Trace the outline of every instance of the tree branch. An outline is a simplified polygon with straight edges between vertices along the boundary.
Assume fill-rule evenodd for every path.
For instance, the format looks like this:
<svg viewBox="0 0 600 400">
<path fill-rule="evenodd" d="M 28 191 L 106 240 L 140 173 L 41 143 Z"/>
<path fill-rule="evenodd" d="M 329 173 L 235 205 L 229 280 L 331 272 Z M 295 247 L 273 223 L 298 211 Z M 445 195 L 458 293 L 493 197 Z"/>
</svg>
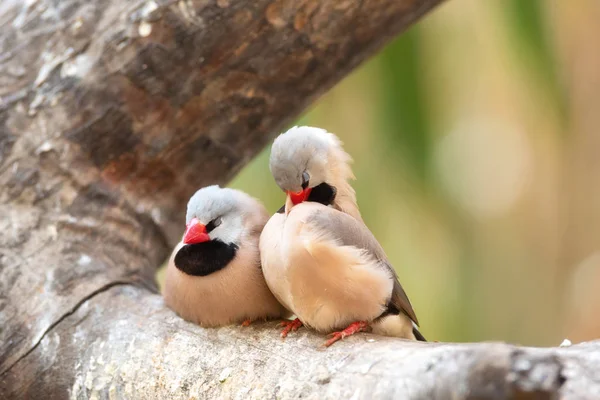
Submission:
<svg viewBox="0 0 600 400">
<path fill-rule="evenodd" d="M 445 344 L 413 342 L 364 334 L 351 337 L 325 350 L 321 346 L 325 338 L 303 328 L 282 341 L 276 323 L 258 323 L 248 328 L 236 327 L 205 329 L 184 321 L 165 308 L 161 298 L 136 287 L 119 286 L 110 288 L 87 301 L 44 337 L 33 353 L 15 366 L 5 378 L 13 383 L 9 391 L 1 392 L 4 398 L 43 398 L 50 384 L 53 388 L 53 397 L 90 398 L 129 398 L 152 399 L 227 398 L 262 399 L 267 398 L 366 399 L 379 398 L 444 399 L 506 399 L 596 398 L 600 393 L 600 371 L 596 360 L 600 354 L 600 341 L 556 349 L 520 348 L 500 343 L 464 344 Z M 44 370 L 35 369 L 40 365 L 47 366 Z"/>
</svg>

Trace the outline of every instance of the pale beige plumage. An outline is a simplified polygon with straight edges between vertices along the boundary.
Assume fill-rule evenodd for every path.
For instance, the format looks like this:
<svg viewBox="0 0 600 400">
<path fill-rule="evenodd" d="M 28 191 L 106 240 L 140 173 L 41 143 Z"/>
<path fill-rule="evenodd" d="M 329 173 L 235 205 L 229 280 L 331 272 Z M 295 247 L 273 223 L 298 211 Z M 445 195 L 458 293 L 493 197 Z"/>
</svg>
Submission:
<svg viewBox="0 0 600 400">
<path fill-rule="evenodd" d="M 357 321 L 367 321 L 375 333 L 412 339 L 423 338 L 416 329 L 417 319 L 412 306 L 382 248 L 360 217 L 354 191 L 348 182 L 353 176 L 349 166 L 350 158 L 342 149 L 339 141 L 334 135 L 316 128 L 300 127 L 278 137 L 273 145 L 270 166 L 278 185 L 288 193 L 284 213 L 274 214 L 266 225 L 260 239 L 261 259 L 265 278 L 271 290 L 283 305 L 293 312 L 304 323 L 321 332 L 330 332 L 344 328 Z M 330 205 L 307 201 L 293 206 L 289 193 L 303 190 L 298 179 L 305 171 L 310 177 L 312 185 L 326 183 L 336 189 L 336 197 Z"/>
<path fill-rule="evenodd" d="M 288 311 L 277 301 L 267 286 L 261 270 L 258 242 L 261 231 L 268 218 L 267 212 L 258 201 L 242 192 L 234 190 L 215 187 L 214 193 L 207 193 L 208 201 L 214 201 L 213 194 L 223 195 L 222 191 L 228 191 L 225 193 L 234 206 L 232 228 L 227 227 L 227 219 L 223 223 L 223 229 L 230 229 L 219 234 L 237 242 L 238 248 L 234 258 L 222 269 L 205 276 L 191 276 L 178 269 L 174 262 L 175 256 L 184 243 L 179 243 L 174 250 L 168 263 L 163 294 L 166 304 L 184 319 L 208 327 L 219 326 L 249 320 L 279 318 L 288 315 Z M 210 211 L 219 205 L 216 200 L 214 204 L 209 202 Z M 197 215 L 198 219 L 202 220 L 202 215 Z M 231 230 L 240 234 L 235 234 Z"/>
<path fill-rule="evenodd" d="M 306 202 L 295 206 L 288 214 L 277 214 L 270 219 L 263 231 L 260 243 L 264 276 L 273 293 L 285 307 L 291 310 L 306 325 L 325 333 L 344 328 L 354 321 L 373 321 L 372 327 L 375 333 L 414 339 L 413 326 L 409 314 L 416 320 L 413 309 L 388 262 L 384 252 L 371 233 L 363 224 L 352 217 L 332 208 L 316 203 Z M 404 312 L 397 315 L 384 316 L 390 302 Z"/>
</svg>

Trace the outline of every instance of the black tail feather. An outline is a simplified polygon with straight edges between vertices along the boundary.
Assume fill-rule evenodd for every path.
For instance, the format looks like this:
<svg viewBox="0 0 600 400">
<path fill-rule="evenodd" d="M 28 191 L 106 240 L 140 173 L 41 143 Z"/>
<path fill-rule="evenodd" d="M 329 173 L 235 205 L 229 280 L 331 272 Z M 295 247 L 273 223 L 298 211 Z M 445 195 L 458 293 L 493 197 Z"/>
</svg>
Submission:
<svg viewBox="0 0 600 400">
<path fill-rule="evenodd" d="M 416 327 L 413 327 L 413 333 L 417 341 L 422 341 L 427 342 L 427 340 L 425 338 Z"/>
</svg>

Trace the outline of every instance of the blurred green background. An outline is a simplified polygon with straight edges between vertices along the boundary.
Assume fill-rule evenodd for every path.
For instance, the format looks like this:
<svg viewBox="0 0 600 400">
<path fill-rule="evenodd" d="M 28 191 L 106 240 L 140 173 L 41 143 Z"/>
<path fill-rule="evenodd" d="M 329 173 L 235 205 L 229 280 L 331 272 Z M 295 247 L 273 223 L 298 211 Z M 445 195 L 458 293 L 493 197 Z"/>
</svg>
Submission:
<svg viewBox="0 0 600 400">
<path fill-rule="evenodd" d="M 427 16 L 321 98 L 296 124 L 319 126 L 336 134 L 344 141 L 346 150 L 354 157 L 355 187 L 364 220 L 384 246 L 420 318 L 423 333 L 431 340 L 448 341 L 500 340 L 529 345 L 558 345 L 566 336 L 574 342 L 600 337 L 600 91 L 600 52 L 596 41 L 600 38 L 600 2 L 593 0 L 450 0 Z M 278 210 L 285 198 L 268 171 L 268 147 L 229 184 L 262 199 L 270 211 Z"/>
</svg>

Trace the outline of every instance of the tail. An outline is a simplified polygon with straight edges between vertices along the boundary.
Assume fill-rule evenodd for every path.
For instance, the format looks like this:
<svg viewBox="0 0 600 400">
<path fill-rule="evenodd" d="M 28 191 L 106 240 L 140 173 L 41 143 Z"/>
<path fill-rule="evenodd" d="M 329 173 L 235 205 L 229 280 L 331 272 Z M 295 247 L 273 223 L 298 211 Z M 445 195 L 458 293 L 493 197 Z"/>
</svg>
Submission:
<svg viewBox="0 0 600 400">
<path fill-rule="evenodd" d="M 420 332 L 415 325 L 414 327 L 413 325 L 413 333 L 417 341 L 420 341 L 427 342 L 427 341 L 423 335 Z"/>
</svg>

